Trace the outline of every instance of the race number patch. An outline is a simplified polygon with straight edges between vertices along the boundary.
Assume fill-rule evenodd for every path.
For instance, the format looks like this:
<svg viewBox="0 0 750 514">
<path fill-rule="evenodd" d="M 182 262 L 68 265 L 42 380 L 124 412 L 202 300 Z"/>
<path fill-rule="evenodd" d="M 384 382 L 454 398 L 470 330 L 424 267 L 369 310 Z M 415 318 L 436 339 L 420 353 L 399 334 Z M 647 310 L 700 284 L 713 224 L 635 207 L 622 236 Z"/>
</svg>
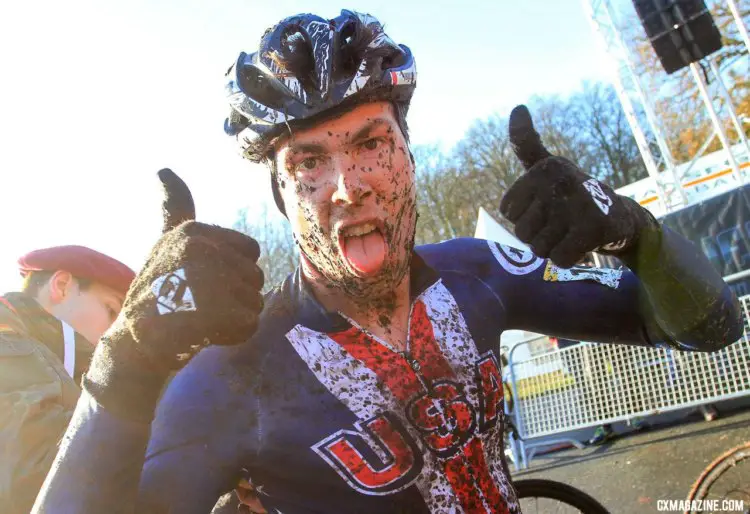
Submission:
<svg viewBox="0 0 750 514">
<path fill-rule="evenodd" d="M 589 280 L 597 282 L 605 286 L 615 289 L 619 286 L 619 282 L 622 276 L 622 270 L 593 268 L 577 266 L 567 269 L 559 267 L 548 261 L 544 274 L 544 280 L 550 282 L 565 282 Z"/>
<path fill-rule="evenodd" d="M 505 270 L 514 275 L 525 275 L 534 271 L 540 267 L 544 261 L 542 258 L 536 256 L 529 250 L 520 249 L 490 241 L 488 241 L 489 247 L 496 259 Z"/>
</svg>

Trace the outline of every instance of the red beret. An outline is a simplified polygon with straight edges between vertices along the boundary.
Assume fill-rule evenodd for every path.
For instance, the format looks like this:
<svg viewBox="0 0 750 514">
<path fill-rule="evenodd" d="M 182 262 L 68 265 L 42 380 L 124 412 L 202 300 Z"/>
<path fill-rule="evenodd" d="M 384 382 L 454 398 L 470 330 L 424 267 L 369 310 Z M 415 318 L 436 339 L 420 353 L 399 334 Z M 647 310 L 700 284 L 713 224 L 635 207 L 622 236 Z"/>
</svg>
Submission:
<svg viewBox="0 0 750 514">
<path fill-rule="evenodd" d="M 135 274 L 128 266 L 104 254 L 83 246 L 69 245 L 36 250 L 29 253 L 19 258 L 18 263 L 22 277 L 33 271 L 55 271 L 62 270 L 67 271 L 77 277 L 88 279 L 101 284 L 121 293 L 126 294 Z"/>
</svg>

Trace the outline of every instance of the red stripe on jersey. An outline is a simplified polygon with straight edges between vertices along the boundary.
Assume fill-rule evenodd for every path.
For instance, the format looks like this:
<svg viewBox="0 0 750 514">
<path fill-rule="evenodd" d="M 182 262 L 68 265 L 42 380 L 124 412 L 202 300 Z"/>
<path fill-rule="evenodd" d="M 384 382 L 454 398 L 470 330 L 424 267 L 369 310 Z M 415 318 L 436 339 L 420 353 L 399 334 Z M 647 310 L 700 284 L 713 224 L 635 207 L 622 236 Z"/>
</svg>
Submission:
<svg viewBox="0 0 750 514">
<path fill-rule="evenodd" d="M 485 460 L 482 440 L 474 435 L 459 452 L 449 458 L 441 458 L 445 475 L 466 514 L 487 513 L 487 504 L 493 514 L 508 514 L 508 507 L 492 478 Z M 418 376 L 402 354 L 393 351 L 355 326 L 343 332 L 328 334 L 330 338 L 377 375 L 378 379 L 386 385 L 400 403 L 404 406 L 419 393 L 428 394 Z M 457 379 L 454 372 L 435 338 L 434 329 L 423 301 L 417 301 L 413 306 L 410 320 L 408 348 L 411 358 L 419 364 L 419 374 L 430 383 Z M 416 428 L 429 432 L 422 436 L 436 435 L 426 429 L 427 423 L 440 414 L 436 411 L 426 418 L 420 415 L 418 421 L 425 422 Z M 350 460 L 355 456 L 347 451 L 337 457 Z M 450 413 L 455 415 L 456 406 L 446 404 Z M 461 427 L 461 419 L 459 415 L 456 420 Z M 437 396 L 436 401 L 447 400 Z M 429 445 L 430 441 L 422 440 Z M 425 397 L 425 401 L 433 397 Z M 335 449 L 341 451 L 343 447 Z"/>
<path fill-rule="evenodd" d="M 490 474 L 485 461 L 482 442 L 478 437 L 474 437 L 464 448 L 463 452 L 455 455 L 444 462 L 444 471 L 465 512 L 469 514 L 510 514 L 506 501 L 501 494 Z"/>
<path fill-rule="evenodd" d="M 394 352 L 370 337 L 355 326 L 346 331 L 332 334 L 328 336 L 341 346 L 354 358 L 360 361 L 378 376 L 379 380 L 383 382 L 400 402 L 404 404 L 417 393 L 424 390 L 419 380 L 402 355 Z"/>
<path fill-rule="evenodd" d="M 463 509 L 466 514 L 487 514 L 487 510 L 484 505 L 480 492 L 469 469 L 466 457 L 463 453 L 459 453 L 444 461 L 443 466 L 445 474 Z"/>
<path fill-rule="evenodd" d="M 475 482 L 491 509 L 492 514 L 509 514 L 509 510 L 505 498 L 503 497 L 489 472 L 485 459 L 482 440 L 475 436 L 464 448 L 464 453 L 467 458 L 468 464 L 474 476 Z"/>
<path fill-rule="evenodd" d="M 413 307 L 410 323 L 409 348 L 411 356 L 421 365 L 420 372 L 427 380 L 432 382 L 449 379 L 455 379 L 455 373 L 444 356 L 435 338 L 433 326 L 428 316 L 426 306 L 422 301 L 417 301 Z"/>
</svg>

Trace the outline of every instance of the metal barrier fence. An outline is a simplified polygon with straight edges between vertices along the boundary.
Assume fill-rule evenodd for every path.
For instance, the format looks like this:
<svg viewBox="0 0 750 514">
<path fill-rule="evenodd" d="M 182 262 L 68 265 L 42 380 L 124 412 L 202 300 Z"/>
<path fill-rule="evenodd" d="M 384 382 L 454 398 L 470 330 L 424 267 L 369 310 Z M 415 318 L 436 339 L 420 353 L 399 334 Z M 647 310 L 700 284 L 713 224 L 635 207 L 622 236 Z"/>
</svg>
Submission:
<svg viewBox="0 0 750 514">
<path fill-rule="evenodd" d="M 656 349 L 624 345 L 584 343 L 514 362 L 513 355 L 520 345 L 533 343 L 538 337 L 515 345 L 509 356 L 510 379 L 514 405 L 512 415 L 521 439 L 512 443 L 515 468 L 525 468 L 540 446 L 566 442 L 582 448 L 583 444 L 571 437 L 550 440 L 549 436 L 604 424 L 630 420 L 635 417 L 682 409 L 750 394 L 750 295 L 740 299 L 745 315 L 745 334 L 741 340 L 718 352 L 706 353 Z M 545 437 L 543 443 L 530 440 Z"/>
</svg>

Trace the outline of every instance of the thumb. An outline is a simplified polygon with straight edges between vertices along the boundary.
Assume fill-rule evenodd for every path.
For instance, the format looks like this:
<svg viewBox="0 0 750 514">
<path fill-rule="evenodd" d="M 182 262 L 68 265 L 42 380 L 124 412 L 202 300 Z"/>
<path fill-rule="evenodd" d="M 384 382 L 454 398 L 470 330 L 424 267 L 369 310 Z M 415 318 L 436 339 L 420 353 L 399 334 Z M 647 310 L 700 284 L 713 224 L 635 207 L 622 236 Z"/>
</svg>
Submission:
<svg viewBox="0 0 750 514">
<path fill-rule="evenodd" d="M 531 116 L 528 109 L 525 105 L 517 105 L 510 114 L 509 123 L 509 136 L 514 152 L 527 170 L 539 161 L 552 156 L 544 146 L 539 135 L 535 130 Z"/>
<path fill-rule="evenodd" d="M 163 223 L 162 232 L 164 233 L 186 221 L 194 220 L 196 216 L 194 202 L 190 191 L 188 187 L 181 178 L 176 175 L 172 170 L 166 168 L 158 171 L 158 176 L 162 184 L 164 195 L 162 206 L 163 216 Z"/>
</svg>

